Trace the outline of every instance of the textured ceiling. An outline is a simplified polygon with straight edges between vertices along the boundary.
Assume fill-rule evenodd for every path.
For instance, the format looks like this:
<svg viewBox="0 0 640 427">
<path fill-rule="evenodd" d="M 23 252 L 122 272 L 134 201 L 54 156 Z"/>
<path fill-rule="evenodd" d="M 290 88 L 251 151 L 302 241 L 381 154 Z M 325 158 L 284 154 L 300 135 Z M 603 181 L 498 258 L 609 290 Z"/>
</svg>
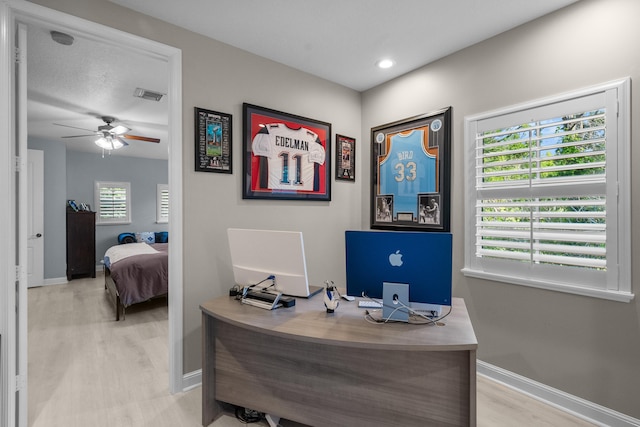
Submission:
<svg viewBox="0 0 640 427">
<path fill-rule="evenodd" d="M 93 143 L 97 138 L 92 131 L 105 124 L 100 117 L 111 116 L 118 120 L 113 124 L 122 124 L 131 129 L 129 134 L 162 139 L 160 144 L 128 139 L 129 146 L 112 152 L 116 155 L 167 159 L 168 104 L 165 96 L 159 103 L 134 97 L 134 92 L 137 87 L 166 94 L 168 85 L 168 66 L 166 62 L 139 54 L 101 41 L 91 40 L 74 35 L 74 43 L 69 46 L 59 44 L 52 40 L 50 29 L 29 26 L 27 33 L 27 67 L 28 127 L 30 137 L 64 140 L 69 149 L 98 153 L 102 151 Z M 90 135 L 85 137 L 61 139 L 61 136 Z"/>
</svg>

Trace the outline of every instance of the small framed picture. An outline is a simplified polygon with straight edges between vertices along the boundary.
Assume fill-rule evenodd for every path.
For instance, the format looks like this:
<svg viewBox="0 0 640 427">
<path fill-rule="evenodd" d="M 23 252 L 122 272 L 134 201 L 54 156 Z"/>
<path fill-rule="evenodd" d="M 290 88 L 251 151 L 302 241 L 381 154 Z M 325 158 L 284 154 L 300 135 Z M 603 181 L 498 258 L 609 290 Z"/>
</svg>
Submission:
<svg viewBox="0 0 640 427">
<path fill-rule="evenodd" d="M 232 174 L 232 116 L 228 114 L 195 107 L 195 171 L 225 173 Z"/>
<path fill-rule="evenodd" d="M 356 141 L 354 138 L 336 134 L 336 157 L 335 178 L 338 180 L 355 181 Z"/>
</svg>

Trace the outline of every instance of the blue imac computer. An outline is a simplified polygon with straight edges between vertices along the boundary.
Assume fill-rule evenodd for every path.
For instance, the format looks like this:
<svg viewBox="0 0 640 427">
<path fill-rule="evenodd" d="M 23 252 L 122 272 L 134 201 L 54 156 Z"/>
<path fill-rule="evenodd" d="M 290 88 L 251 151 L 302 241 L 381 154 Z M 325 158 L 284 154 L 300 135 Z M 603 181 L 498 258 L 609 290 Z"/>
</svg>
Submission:
<svg viewBox="0 0 640 427">
<path fill-rule="evenodd" d="M 364 296 L 370 298 L 387 300 L 385 292 L 391 292 L 391 298 L 405 300 L 408 289 L 408 305 L 417 312 L 431 312 L 438 316 L 442 313 L 442 306 L 451 306 L 452 290 L 452 237 L 451 233 L 428 232 L 358 231 L 345 231 L 346 255 L 346 287 L 348 295 L 358 297 Z"/>
</svg>

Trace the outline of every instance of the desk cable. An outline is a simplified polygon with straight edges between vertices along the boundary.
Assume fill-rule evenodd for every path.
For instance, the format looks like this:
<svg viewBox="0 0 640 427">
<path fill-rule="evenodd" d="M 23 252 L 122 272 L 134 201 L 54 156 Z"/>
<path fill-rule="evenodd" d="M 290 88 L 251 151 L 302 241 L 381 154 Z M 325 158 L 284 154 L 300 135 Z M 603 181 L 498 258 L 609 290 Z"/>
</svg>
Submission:
<svg viewBox="0 0 640 427">
<path fill-rule="evenodd" d="M 265 287 L 259 288 L 259 290 L 264 291 L 272 287 L 276 286 L 275 275 L 271 275 L 266 278 L 254 284 L 247 286 L 245 286 L 242 292 L 242 297 L 244 298 L 249 290 L 263 283 L 268 280 L 271 280 L 272 282 L 270 285 Z"/>
<path fill-rule="evenodd" d="M 230 288 L 229 295 L 235 297 L 236 300 L 240 300 L 244 298 L 249 290 L 254 288 L 268 280 L 272 280 L 272 283 L 270 285 L 257 289 L 261 291 L 264 291 L 272 287 L 276 286 L 275 276 L 271 275 L 257 283 L 245 286 L 241 286 L 237 284 Z"/>
<path fill-rule="evenodd" d="M 385 318 L 375 319 L 367 309 L 365 312 L 365 318 L 368 322 L 377 324 L 394 322 L 403 323 L 408 323 L 406 322 L 399 321 L 392 319 L 393 314 L 397 311 L 403 308 L 409 312 L 410 317 L 424 319 L 424 321 L 410 321 L 409 324 L 424 325 L 438 325 L 438 322 L 450 315 L 452 311 L 452 306 L 449 306 L 448 312 L 440 317 L 435 319 L 429 317 L 415 310 L 398 300 L 396 300 L 400 307 L 393 307 L 386 305 L 384 306 L 395 309 Z"/>
</svg>

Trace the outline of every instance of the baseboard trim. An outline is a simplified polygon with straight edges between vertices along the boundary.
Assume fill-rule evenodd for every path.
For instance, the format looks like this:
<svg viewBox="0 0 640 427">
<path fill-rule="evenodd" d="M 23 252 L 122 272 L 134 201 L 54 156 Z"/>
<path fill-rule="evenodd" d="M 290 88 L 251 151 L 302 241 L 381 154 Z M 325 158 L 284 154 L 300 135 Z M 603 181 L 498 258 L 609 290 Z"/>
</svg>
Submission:
<svg viewBox="0 0 640 427">
<path fill-rule="evenodd" d="M 182 386 L 182 391 L 185 392 L 189 391 L 201 385 L 202 383 L 202 369 L 200 369 L 183 375 Z"/>
<path fill-rule="evenodd" d="M 599 426 L 624 427 L 631 427 L 640 425 L 640 420 L 615 411 L 597 404 L 537 382 L 488 363 L 477 360 L 477 373 L 487 378 L 497 382 L 568 413 Z"/>
<path fill-rule="evenodd" d="M 57 285 L 69 283 L 65 275 L 64 277 L 44 279 L 42 285 L 42 286 Z"/>
</svg>

